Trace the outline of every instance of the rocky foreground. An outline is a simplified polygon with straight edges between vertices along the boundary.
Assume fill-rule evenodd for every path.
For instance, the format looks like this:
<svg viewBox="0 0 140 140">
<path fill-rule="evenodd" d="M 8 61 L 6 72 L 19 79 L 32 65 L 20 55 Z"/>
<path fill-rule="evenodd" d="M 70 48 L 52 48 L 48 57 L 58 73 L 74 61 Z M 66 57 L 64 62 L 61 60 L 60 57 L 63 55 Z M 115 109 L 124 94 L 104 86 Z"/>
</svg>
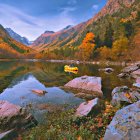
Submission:
<svg viewBox="0 0 140 140">
<path fill-rule="evenodd" d="M 65 84 L 64 87 L 69 90 L 75 90 L 76 92 L 75 96 L 81 98 L 86 99 L 85 102 L 81 103 L 74 113 L 74 118 L 76 118 L 76 122 L 71 116 L 66 115 L 70 120 L 70 122 L 66 120 L 69 126 L 68 130 L 74 126 L 71 131 L 75 129 L 77 130 L 77 133 L 81 132 L 81 127 L 82 127 L 84 134 L 89 135 L 85 132 L 85 127 L 89 127 L 87 126 L 80 126 L 76 123 L 84 125 L 83 121 L 85 121 L 91 125 L 88 129 L 91 129 L 89 136 L 90 138 L 92 132 L 99 130 L 99 138 L 105 133 L 103 140 L 128 140 L 126 139 L 133 140 L 139 140 L 140 134 L 140 64 L 137 64 L 124 68 L 118 78 L 126 78 L 131 77 L 135 81 L 131 88 L 124 85 L 114 88 L 112 92 L 112 97 L 111 104 L 105 103 L 102 97 L 104 96 L 102 90 L 102 81 L 101 77 L 82 76 L 74 79 Z M 16 132 L 14 131 L 25 129 L 37 125 L 37 122 L 31 114 L 27 112 L 27 110 L 20 107 L 21 106 L 14 105 L 6 101 L 0 101 L 0 139 L 10 137 Z M 56 117 L 56 123 L 60 123 L 60 127 L 62 124 L 62 132 L 64 133 L 65 130 L 67 130 L 67 126 L 63 131 L 63 127 L 65 127 L 63 118 L 61 121 L 61 116 L 59 121 Z M 52 129 L 52 123 L 49 124 L 51 125 L 47 127 L 44 133 L 46 138 L 46 133 L 49 134 L 53 130 L 57 131 L 57 129 Z M 100 69 L 100 71 L 104 71 L 106 73 L 110 73 L 114 71 L 112 68 Z M 118 107 L 118 111 L 114 110 L 113 106 Z M 115 115 L 110 114 L 112 111 L 117 113 Z M 106 130 L 101 130 L 101 128 L 103 129 L 107 126 Z M 70 125 L 72 120 L 73 125 Z M 39 128 L 39 131 L 44 131 Z M 96 117 L 99 115 L 101 118 Z M 89 117 L 89 120 L 85 119 Z M 103 119 L 107 117 L 107 120 Z M 100 135 L 100 131 L 103 133 Z M 93 121 L 95 123 L 90 123 Z M 95 118 L 95 120 L 91 118 Z M 106 123 L 109 121 L 110 123 Z M 96 123 L 98 124 L 96 127 Z M 52 136 L 50 135 L 50 137 L 54 137 Z M 56 127 L 56 125 L 53 126 Z"/>
<path fill-rule="evenodd" d="M 137 102 L 131 105 L 125 107 L 118 111 L 117 112 L 114 117 L 110 124 L 107 128 L 104 138 L 104 140 L 139 140 L 140 138 L 140 101 Z"/>
<path fill-rule="evenodd" d="M 140 137 L 140 64 L 136 64 L 131 66 L 130 66 L 123 69 L 121 74 L 118 75 L 119 78 L 126 78 L 130 77 L 134 79 L 136 81 L 131 88 L 127 87 L 128 86 L 116 87 L 112 92 L 112 99 L 111 104 L 114 106 L 127 106 L 122 108 L 122 109 L 117 111 L 112 121 L 107 128 L 105 135 L 103 139 L 106 140 L 128 140 L 126 139 L 133 140 L 138 140 Z M 65 87 L 78 89 L 89 91 L 87 90 L 91 90 L 92 94 L 87 93 L 89 92 L 80 93 L 76 94 L 77 97 L 84 98 L 88 101 L 83 103 L 77 108 L 75 116 L 82 117 L 90 115 L 94 113 L 99 113 L 99 111 L 104 108 L 101 104 L 100 99 L 97 98 L 92 100 L 88 100 L 94 98 L 93 93 L 98 97 L 103 94 L 101 90 L 101 78 L 99 77 L 94 77 L 85 76 L 77 78 L 76 78 L 66 84 Z M 110 68 L 105 68 L 107 69 L 100 69 L 100 71 L 103 71 L 109 73 L 114 71 L 114 70 Z"/>
<path fill-rule="evenodd" d="M 29 113 L 28 113 L 26 109 L 20 107 L 20 106 L 12 104 L 6 101 L 0 101 L 0 139 L 12 139 L 12 135 L 13 136 L 17 135 L 19 130 L 23 130 L 37 125 L 37 122 L 33 116 Z"/>
</svg>

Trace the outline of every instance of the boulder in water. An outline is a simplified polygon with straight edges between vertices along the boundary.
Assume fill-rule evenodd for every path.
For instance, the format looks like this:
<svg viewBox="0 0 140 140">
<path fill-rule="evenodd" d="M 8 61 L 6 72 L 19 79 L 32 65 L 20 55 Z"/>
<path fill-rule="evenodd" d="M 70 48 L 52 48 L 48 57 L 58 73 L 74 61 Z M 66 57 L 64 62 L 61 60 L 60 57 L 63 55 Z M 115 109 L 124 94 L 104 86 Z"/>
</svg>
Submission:
<svg viewBox="0 0 140 140">
<path fill-rule="evenodd" d="M 126 103 L 130 104 L 138 101 L 139 99 L 140 101 L 140 93 L 136 90 L 129 89 L 127 86 L 121 86 L 123 87 L 118 87 L 114 88 L 114 90 L 112 92 L 112 102 L 111 100 L 113 106 L 114 105 L 120 105 L 122 103 Z"/>
<path fill-rule="evenodd" d="M 5 130 L 14 129 L 19 128 L 17 129 L 30 127 L 38 124 L 37 123 L 37 122 L 33 116 L 29 113 L 28 113 L 26 109 L 19 107 L 21 106 L 15 105 L 14 104 L 7 102 L 9 101 L 0 101 L 0 130 Z"/>
<path fill-rule="evenodd" d="M 76 112 L 75 116 L 76 114 L 76 117 L 82 117 L 87 116 L 91 114 L 97 114 L 99 111 L 100 113 L 100 111 L 103 107 L 103 105 L 101 101 L 99 100 L 101 99 L 96 98 L 92 100 L 89 100 L 91 101 L 81 103 L 79 107 L 77 108 Z"/>
<path fill-rule="evenodd" d="M 98 96 L 103 96 L 103 93 L 101 89 L 102 88 L 101 79 L 100 77 L 84 76 L 80 77 L 79 77 L 72 80 L 63 86 L 66 88 L 73 89 L 75 89 L 81 92 L 86 93 L 91 93 Z"/>
</svg>

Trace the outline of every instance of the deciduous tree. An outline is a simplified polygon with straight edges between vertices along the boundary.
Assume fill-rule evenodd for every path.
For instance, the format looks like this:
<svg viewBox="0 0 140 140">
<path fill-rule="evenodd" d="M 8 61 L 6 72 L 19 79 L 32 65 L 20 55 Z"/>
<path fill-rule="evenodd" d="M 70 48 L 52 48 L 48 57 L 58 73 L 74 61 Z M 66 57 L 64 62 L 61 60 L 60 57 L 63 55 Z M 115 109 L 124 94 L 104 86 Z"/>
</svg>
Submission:
<svg viewBox="0 0 140 140">
<path fill-rule="evenodd" d="M 91 32 L 87 33 L 85 38 L 84 39 L 82 43 L 79 47 L 79 54 L 78 52 L 79 57 L 83 60 L 89 60 L 93 52 L 94 46 L 95 48 L 95 42 L 94 44 L 95 40 L 94 42 L 95 35 Z"/>
<path fill-rule="evenodd" d="M 129 46 L 129 42 L 128 38 L 124 37 L 121 37 L 121 38 L 115 41 L 114 40 L 112 51 L 114 60 L 115 59 L 120 58 L 121 57 L 125 57 L 123 56 L 127 55 Z"/>
</svg>

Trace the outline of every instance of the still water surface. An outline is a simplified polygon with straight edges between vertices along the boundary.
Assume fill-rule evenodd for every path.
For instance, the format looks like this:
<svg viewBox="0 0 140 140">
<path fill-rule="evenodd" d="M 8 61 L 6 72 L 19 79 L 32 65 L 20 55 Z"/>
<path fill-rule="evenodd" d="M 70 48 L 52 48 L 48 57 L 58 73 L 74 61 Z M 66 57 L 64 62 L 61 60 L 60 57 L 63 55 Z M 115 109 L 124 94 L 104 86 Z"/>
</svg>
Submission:
<svg viewBox="0 0 140 140">
<path fill-rule="evenodd" d="M 112 74 L 107 74 L 98 70 L 101 68 L 108 67 L 106 66 L 95 65 L 89 64 L 90 65 L 84 64 L 74 65 L 79 68 L 79 70 L 77 74 L 72 73 L 64 72 L 64 65 L 66 64 L 59 63 L 37 62 L 14 62 L 10 61 L 12 62 L 0 62 L 0 100 L 6 100 L 12 103 L 19 105 L 23 107 L 28 107 L 31 103 L 32 107 L 31 112 L 37 119 L 39 121 L 43 120 L 43 114 L 47 111 L 45 110 L 40 110 L 37 106 L 37 105 L 44 104 L 65 105 L 66 104 L 70 107 L 78 105 L 83 101 L 82 99 L 74 97 L 74 94 L 71 92 L 65 91 L 59 87 L 62 86 L 69 81 L 76 77 L 83 76 L 83 75 L 94 76 L 98 76 L 102 77 L 102 89 L 104 93 L 104 100 L 110 100 L 111 98 L 111 90 L 117 86 L 127 85 L 127 86 L 131 87 L 133 82 L 132 79 L 122 80 L 117 77 L 123 67 L 121 66 L 111 66 L 115 70 Z M 43 96 L 39 96 L 30 91 L 34 89 L 38 89 L 48 91 L 46 92 L 48 93 Z"/>
</svg>

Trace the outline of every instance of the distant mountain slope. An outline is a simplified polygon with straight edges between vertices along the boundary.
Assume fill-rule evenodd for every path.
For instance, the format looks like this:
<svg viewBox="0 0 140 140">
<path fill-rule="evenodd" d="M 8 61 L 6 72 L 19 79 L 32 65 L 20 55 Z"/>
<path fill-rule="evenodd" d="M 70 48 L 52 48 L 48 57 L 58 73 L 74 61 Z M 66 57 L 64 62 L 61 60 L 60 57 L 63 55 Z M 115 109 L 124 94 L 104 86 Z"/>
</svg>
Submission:
<svg viewBox="0 0 140 140">
<path fill-rule="evenodd" d="M 28 46 L 31 45 L 31 42 L 25 37 L 20 36 L 20 35 L 15 32 L 10 28 L 5 28 L 8 33 L 12 38 L 21 43 Z"/>
<path fill-rule="evenodd" d="M 67 26 L 60 31 L 63 31 L 67 30 L 73 27 L 72 25 L 69 25 Z"/>
<path fill-rule="evenodd" d="M 117 39 L 120 36 L 125 35 L 130 37 L 130 36 L 134 37 L 132 36 L 134 35 L 129 33 L 131 32 L 127 31 L 127 23 L 128 23 L 130 27 L 134 30 L 135 30 L 136 24 L 135 18 L 140 8 L 139 6 L 140 4 L 139 0 L 108 0 L 107 4 L 105 5 L 101 11 L 92 18 L 86 22 L 80 24 L 69 29 L 63 31 L 62 29 L 61 31 L 51 34 L 47 35 L 43 34 L 38 38 L 37 38 L 33 44 L 34 48 L 36 46 L 39 50 L 44 50 L 48 48 L 52 48 L 69 47 L 73 46 L 75 47 L 80 45 L 87 32 L 93 32 L 95 35 L 95 39 L 97 47 L 105 45 L 109 47 L 112 45 L 108 43 L 107 36 L 108 34 L 112 34 L 112 41 Z M 131 19 L 130 21 L 128 20 L 128 21 L 125 26 L 121 21 L 122 19 Z"/>
<path fill-rule="evenodd" d="M 69 25 L 63 29 L 57 32 L 49 31 L 48 31 L 44 33 L 39 37 L 36 39 L 32 45 L 34 47 L 36 47 L 40 49 L 40 48 L 44 49 L 42 48 L 47 47 L 55 46 L 55 44 L 59 44 L 62 41 L 66 42 L 66 43 L 70 41 L 65 39 L 69 38 L 67 37 L 74 35 L 72 36 L 76 36 L 80 31 L 82 27 L 83 29 L 84 23 L 82 23 L 78 25 L 74 27 L 73 27 L 70 25 Z"/>
<path fill-rule="evenodd" d="M 32 49 L 24 45 L 19 42 L 18 42 L 10 37 L 10 36 L 1 24 L 0 27 L 0 58 L 17 58 L 21 57 L 19 58 L 25 57 L 23 56 L 31 52 L 32 51 L 33 51 Z"/>
</svg>

